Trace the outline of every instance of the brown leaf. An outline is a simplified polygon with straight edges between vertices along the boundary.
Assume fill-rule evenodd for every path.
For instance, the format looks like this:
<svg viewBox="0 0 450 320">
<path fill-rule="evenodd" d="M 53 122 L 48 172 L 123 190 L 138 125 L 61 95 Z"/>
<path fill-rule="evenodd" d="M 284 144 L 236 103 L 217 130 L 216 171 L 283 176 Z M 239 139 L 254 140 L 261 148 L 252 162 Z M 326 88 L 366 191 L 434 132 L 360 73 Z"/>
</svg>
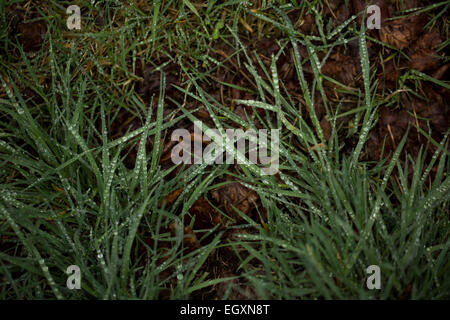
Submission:
<svg viewBox="0 0 450 320">
<path fill-rule="evenodd" d="M 200 247 L 200 244 L 197 238 L 195 233 L 193 231 L 190 226 L 184 226 L 183 231 L 183 243 L 186 248 L 191 249 L 196 249 Z M 177 232 L 177 228 L 176 223 L 173 223 L 169 226 L 172 236 L 176 236 Z"/>
<path fill-rule="evenodd" d="M 410 67 L 420 71 L 424 71 L 434 69 L 438 67 L 440 63 L 440 60 L 435 50 L 442 41 L 438 32 L 432 32 L 424 35 L 419 39 L 413 48 L 414 52 L 411 57 Z"/>
<path fill-rule="evenodd" d="M 210 229 L 221 223 L 221 214 L 215 211 L 204 198 L 197 199 L 189 210 L 190 214 L 195 217 L 194 227 L 197 229 Z"/>
<path fill-rule="evenodd" d="M 162 202 L 163 206 L 171 205 L 178 197 L 182 191 L 182 189 L 177 189 L 170 194 L 164 198 Z"/>
<path fill-rule="evenodd" d="M 436 79 L 440 80 L 440 79 L 444 78 L 445 74 L 446 74 L 450 67 L 450 63 L 445 65 L 444 65 L 434 72 L 432 76 Z"/>
<path fill-rule="evenodd" d="M 337 53 L 331 56 L 326 62 L 321 69 L 321 71 L 323 74 L 336 80 L 347 86 L 354 86 L 355 80 L 357 73 L 355 62 L 353 58 L 349 56 L 344 55 Z M 328 81 L 326 81 L 325 84 L 332 87 L 336 86 L 335 84 Z"/>
<path fill-rule="evenodd" d="M 143 96 L 144 100 L 148 102 L 152 96 L 159 97 L 160 85 L 160 70 L 161 68 L 166 77 L 166 87 L 165 92 L 167 96 L 171 96 L 177 100 L 180 100 L 181 92 L 172 86 L 175 85 L 180 85 L 179 77 L 181 73 L 179 65 L 173 62 L 169 62 L 169 58 L 162 58 L 154 61 L 153 64 L 145 64 L 143 67 L 139 65 L 136 71 L 137 76 L 142 77 L 144 80 L 138 83 L 137 90 L 139 94 Z M 162 69 L 160 66 L 168 62 Z"/>
<path fill-rule="evenodd" d="M 411 32 L 406 26 L 401 23 L 398 23 L 398 21 L 395 21 L 386 25 L 381 28 L 380 36 L 382 41 L 398 49 L 402 49 L 408 46 L 412 38 Z"/>
<path fill-rule="evenodd" d="M 320 125 L 321 126 L 325 139 L 328 140 L 329 140 L 331 136 L 332 129 L 330 124 L 328 120 L 325 117 L 321 120 Z"/>
<path fill-rule="evenodd" d="M 301 22 L 300 31 L 306 34 L 311 34 L 312 31 L 314 27 L 314 19 L 312 14 L 306 14 Z"/>
<path fill-rule="evenodd" d="M 411 16 L 413 17 L 403 18 L 398 20 L 390 21 L 382 25 L 380 32 L 380 40 L 398 49 L 402 49 L 408 47 L 412 41 L 416 39 L 422 30 L 425 21 L 423 16 Z"/>
<path fill-rule="evenodd" d="M 37 51 L 40 49 L 47 31 L 47 27 L 45 21 L 37 21 L 33 22 L 25 23 L 20 23 L 18 27 L 19 35 L 19 40 L 22 45 L 25 52 L 32 52 Z"/>
<path fill-rule="evenodd" d="M 213 198 L 222 206 L 223 206 L 227 214 L 239 221 L 241 219 L 239 215 L 233 207 L 235 207 L 243 213 L 248 215 L 254 207 L 254 203 L 258 198 L 255 192 L 243 186 L 243 185 L 236 181 L 228 184 L 212 191 L 211 193 Z M 228 176 L 227 181 L 232 181 L 232 179 Z"/>
</svg>

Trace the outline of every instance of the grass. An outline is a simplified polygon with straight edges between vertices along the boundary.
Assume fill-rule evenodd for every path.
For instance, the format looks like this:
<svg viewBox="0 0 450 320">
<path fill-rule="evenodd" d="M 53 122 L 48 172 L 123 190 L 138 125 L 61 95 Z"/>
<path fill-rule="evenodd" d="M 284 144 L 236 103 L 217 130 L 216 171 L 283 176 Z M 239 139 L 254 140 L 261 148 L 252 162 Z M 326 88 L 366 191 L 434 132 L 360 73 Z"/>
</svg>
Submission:
<svg viewBox="0 0 450 320">
<path fill-rule="evenodd" d="M 0 41 L 9 54 L 0 55 L 0 182 L 0 247 L 5 248 L 0 254 L 0 299 L 158 299 L 163 294 L 172 299 L 186 299 L 202 296 L 217 284 L 238 280 L 254 290 L 260 299 L 396 299 L 408 294 L 410 299 L 448 299 L 450 290 L 449 178 L 448 135 L 441 141 L 433 140 L 429 132 L 422 131 L 426 140 L 417 156 L 402 152 L 406 140 L 399 141 L 394 154 L 384 154 L 384 160 L 376 163 L 361 160 L 361 154 L 377 118 L 378 109 L 389 96 L 376 94 L 378 83 L 368 58 L 366 30 L 358 28 L 352 19 L 336 29 L 323 20 L 320 11 L 322 1 L 281 2 L 272 6 L 265 0 L 253 6 L 264 9 L 255 12 L 246 7 L 243 1 L 211 2 L 201 5 L 189 0 L 147 2 L 98 1 L 95 6 L 89 1 L 80 1 L 83 28 L 79 33 L 65 29 L 65 8 L 73 3 L 62 1 L 49 1 L 41 7 L 48 29 L 43 48 L 33 56 L 25 53 L 14 37 L 3 31 Z M 254 128 L 256 119 L 266 128 L 280 128 L 280 177 L 260 175 L 254 166 L 240 165 L 235 171 L 228 165 L 195 165 L 176 172 L 176 166 L 165 169 L 160 164 L 164 142 L 169 140 L 166 129 L 175 128 L 182 121 L 197 119 L 193 112 L 180 103 L 175 111 L 164 113 L 169 97 L 164 83 L 168 75 L 161 73 L 160 93 L 145 102 L 135 89 L 139 79 L 135 74 L 140 61 L 156 61 L 158 57 L 165 57 L 181 66 L 183 82 L 178 89 L 184 96 L 206 107 L 217 128 Z M 266 221 L 256 221 L 237 210 L 244 223 L 208 230 L 200 240 L 202 247 L 193 251 L 186 250 L 183 238 L 183 222 L 195 200 L 202 196 L 214 205 L 207 193 L 224 184 L 219 178 L 235 175 L 247 188 L 255 191 L 261 202 L 258 212 L 267 215 Z M 221 42 L 231 44 L 239 55 L 239 66 L 254 83 L 258 100 L 240 101 L 254 109 L 263 108 L 265 117 L 255 112 L 244 120 L 203 89 L 203 84 L 214 81 L 213 73 L 222 63 L 212 57 L 212 46 Z M 327 97 L 320 68 L 328 56 L 321 60 L 319 54 L 357 38 L 360 45 L 363 89 L 351 92 L 360 105 L 346 114 Z M 303 115 L 277 72 L 276 61 L 288 46 L 292 46 L 296 76 L 308 113 Z M 250 28 L 256 36 L 277 37 L 281 48 L 268 69 L 244 43 L 241 36 Z M 205 268 L 208 259 L 223 248 L 231 249 L 239 263 L 239 275 L 217 277 Z M 293 5 L 314 13 L 319 35 L 315 37 L 299 34 L 285 14 Z M 145 124 L 139 128 L 130 128 L 122 137 L 112 138 L 108 135 L 121 110 L 126 110 Z M 315 93 L 321 96 L 332 127 L 331 137 L 327 140 L 316 116 Z M 367 266 L 376 264 L 381 268 L 382 290 L 367 290 L 365 283 Z M 79 265 L 82 273 L 82 290 L 67 290 L 65 270 L 71 265 Z M 405 79 L 405 87 L 435 79 L 412 69 Z M 138 154 L 131 170 L 124 164 L 131 146 L 136 148 Z M 35 104 L 23 95 L 23 87 L 31 88 L 43 101 Z M 221 241 L 222 234 L 231 229 L 246 230 L 233 240 Z M 181 187 L 182 191 L 172 206 L 164 206 L 165 198 Z M 357 139 L 351 153 L 343 152 L 345 136 Z M 352 126 L 336 126 L 336 118 L 352 116 Z M 223 298 L 230 298 L 233 290 L 246 291 L 231 282 Z M 314 83 L 307 83 L 304 68 L 310 64 Z M 301 59 L 298 44 L 306 45 L 309 58 Z M 97 26 L 94 21 L 101 11 L 104 15 L 104 26 Z M 148 153 L 144 144 L 150 136 L 156 142 Z M 1 10 L 2 31 L 8 24 L 5 10 Z M 431 146 L 438 147 L 430 162 L 426 156 Z M 174 234 L 166 230 L 172 223 L 177 227 Z M 448 88 L 448 82 L 438 81 L 436 85 Z"/>
</svg>

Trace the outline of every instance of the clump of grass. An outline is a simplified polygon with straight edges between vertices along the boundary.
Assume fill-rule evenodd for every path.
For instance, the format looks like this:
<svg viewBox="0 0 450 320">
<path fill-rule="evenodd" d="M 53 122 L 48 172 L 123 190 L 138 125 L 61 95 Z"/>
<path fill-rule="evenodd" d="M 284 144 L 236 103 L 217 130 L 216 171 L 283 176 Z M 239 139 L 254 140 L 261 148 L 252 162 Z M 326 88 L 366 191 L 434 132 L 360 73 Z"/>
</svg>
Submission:
<svg viewBox="0 0 450 320">
<path fill-rule="evenodd" d="M 398 144 L 396 152 L 377 164 L 362 162 L 360 156 L 382 101 L 373 94 L 377 84 L 371 74 L 367 52 L 365 30 L 353 29 L 351 20 L 334 30 L 327 30 L 313 5 L 305 1 L 298 6 L 315 14 L 320 36 L 310 37 L 297 33 L 284 13 L 292 6 L 284 3 L 270 15 L 248 10 L 238 1 L 221 4 L 212 1 L 206 6 L 195 5 L 193 1 L 152 2 L 151 6 L 126 5 L 116 0 L 113 12 L 106 1 L 104 8 L 105 26 L 94 27 L 94 18 L 84 19 L 86 31 L 74 35 L 69 41 L 58 26 L 64 25 L 63 18 L 48 19 L 50 31 L 45 41 L 48 51 L 42 50 L 32 59 L 17 47 L 21 56 L 15 67 L 9 64 L 11 58 L 1 57 L 0 138 L 0 248 L 0 299 L 41 299 L 158 299 L 166 292 L 171 299 L 186 299 L 202 290 L 234 278 L 213 278 L 202 268 L 212 252 L 223 246 L 233 247 L 240 262 L 241 279 L 254 288 L 258 298 L 272 299 L 361 298 L 365 299 L 422 298 L 444 299 L 449 297 L 449 217 L 448 136 L 438 142 L 429 139 L 417 156 L 402 154 L 405 138 Z M 136 64 L 172 50 L 186 79 L 180 91 L 205 106 L 218 128 L 242 127 L 254 129 L 254 119 L 243 120 L 205 91 L 201 84 L 220 63 L 208 56 L 212 41 L 225 41 L 236 46 L 240 65 L 254 82 L 258 100 L 239 100 L 241 104 L 264 109 L 264 116 L 254 115 L 266 129 L 281 128 L 279 176 L 261 176 L 252 165 L 242 165 L 234 170 L 226 165 L 211 167 L 205 164 L 181 170 L 173 178 L 169 178 L 176 168 L 162 169 L 160 165 L 162 145 L 157 143 L 148 153 L 144 145 L 148 138 L 164 141 L 166 130 L 184 119 L 197 120 L 181 103 L 177 111 L 165 115 L 165 75 L 161 73 L 161 91 L 150 101 L 143 101 L 134 91 Z M 221 243 L 222 231 L 210 230 L 211 240 L 198 250 L 185 251 L 182 230 L 172 234 L 166 230 L 169 224 L 180 225 L 195 200 L 221 185 L 219 177 L 233 175 L 258 195 L 268 219 L 262 223 L 238 212 L 251 232 L 228 244 Z M 320 66 L 318 51 L 343 44 L 357 38 L 360 46 L 363 88 L 357 95 L 361 104 L 351 113 L 355 125 L 346 132 L 335 123 L 342 114 L 326 98 Z M 242 17 L 281 29 L 280 52 L 274 55 L 269 69 L 242 44 L 238 32 Z M 302 114 L 300 107 L 294 104 L 278 74 L 276 61 L 288 45 L 293 49 L 293 62 L 308 114 Z M 143 126 L 113 140 L 107 133 L 122 108 L 139 117 Z M 332 128 L 331 138 L 326 139 L 317 117 L 314 102 L 315 91 L 322 96 Z M 382 290 L 369 291 L 365 284 L 367 266 L 376 264 L 381 268 Z M 82 290 L 67 290 L 65 270 L 71 265 L 78 265 L 82 271 Z M 352 154 L 343 154 L 341 138 L 347 134 L 358 137 Z M 124 163 L 127 152 L 134 145 L 138 149 L 134 168 L 128 169 Z M 184 189 L 173 205 L 167 208 L 162 205 L 166 196 L 180 188 Z M 23 87 L 31 88 L 42 100 L 39 104 L 26 99 L 22 92 Z M 313 84 L 305 80 L 304 67 L 310 63 L 313 74 Z M 302 60 L 298 51 L 299 44 L 308 48 L 309 60 Z M 0 34 L 0 41 L 14 47 L 16 43 L 5 34 Z M 430 162 L 425 158 L 430 144 L 437 148 Z M 99 9 L 83 1 L 88 13 L 97 13 Z M 56 17 L 63 6 L 52 1 Z M 426 75 L 411 72 L 411 76 L 431 81 Z M 209 65 L 209 71 L 200 72 L 202 63 Z M 258 68 L 267 76 L 261 77 Z"/>
</svg>

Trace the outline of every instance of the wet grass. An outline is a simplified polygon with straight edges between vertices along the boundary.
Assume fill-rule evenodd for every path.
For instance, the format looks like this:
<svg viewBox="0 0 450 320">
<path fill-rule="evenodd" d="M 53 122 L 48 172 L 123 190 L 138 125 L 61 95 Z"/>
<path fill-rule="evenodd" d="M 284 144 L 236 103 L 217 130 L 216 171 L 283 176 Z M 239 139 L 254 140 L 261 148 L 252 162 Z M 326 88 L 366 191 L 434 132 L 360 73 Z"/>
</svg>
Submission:
<svg viewBox="0 0 450 320">
<path fill-rule="evenodd" d="M 448 130 L 440 141 L 424 130 L 419 154 L 405 153 L 406 135 L 377 162 L 364 159 L 365 148 L 381 106 L 395 102 L 396 96 L 388 92 L 378 93 L 379 82 L 370 63 L 367 45 L 371 35 L 352 18 L 336 28 L 321 18 L 325 2 L 281 2 L 273 6 L 263 0 L 249 7 L 242 1 L 211 1 L 203 5 L 187 1 L 130 1 L 125 5 L 119 1 L 78 2 L 82 10 L 82 31 L 67 31 L 65 9 L 71 2 L 50 1 L 24 7 L 42 13 L 42 18 L 30 17 L 31 21 L 46 21 L 47 31 L 41 49 L 26 53 L 17 35 L 6 32 L 13 27 L 6 10 L 1 10 L 0 99 L 0 299 L 187 299 L 191 298 L 336 299 L 448 299 L 450 290 L 449 181 Z M 170 141 L 169 130 L 199 119 L 196 108 L 204 108 L 218 130 L 239 127 L 247 129 L 280 129 L 280 174 L 263 176 L 254 165 L 223 165 L 163 166 L 164 146 Z M 322 74 L 319 67 L 329 58 L 318 53 L 356 40 L 359 44 L 362 87 L 352 89 Z M 252 111 L 240 118 L 234 107 L 207 90 L 219 82 L 215 75 L 219 68 L 230 69 L 231 60 L 255 87 L 246 88 L 253 96 L 233 101 Z M 252 216 L 237 209 L 234 218 L 209 195 L 227 183 L 222 178 L 232 176 L 258 195 Z M 228 222 L 206 230 L 194 230 L 202 246 L 193 249 L 186 242 L 186 220 L 196 199 L 205 198 L 215 213 Z M 299 32 L 287 15 L 294 6 L 314 15 L 318 36 L 309 36 Z M 303 108 L 287 88 L 276 62 L 289 50 Z M 148 64 L 161 70 L 170 63 L 178 64 L 174 83 L 169 72 L 155 72 L 159 86 L 148 95 L 138 93 L 146 77 L 142 71 Z M 252 38 L 275 38 L 281 48 L 264 64 L 259 55 L 247 45 Z M 340 102 L 332 102 L 324 86 L 324 79 L 336 82 L 357 103 L 352 110 L 342 110 Z M 401 81 L 412 91 L 423 81 L 448 89 L 448 83 L 412 69 Z M 224 250 L 234 253 L 234 265 L 219 272 L 209 266 L 212 258 Z M 78 264 L 82 274 L 81 290 L 68 290 L 66 268 Z M 367 266 L 381 266 L 381 290 L 367 290 Z M 320 96 L 331 131 L 325 134 L 318 115 L 316 96 Z M 225 44 L 233 49 L 232 55 L 219 61 L 215 49 Z M 444 3 L 429 9 L 441 24 Z M 240 84 L 222 83 L 227 88 L 243 89 Z M 175 200 L 168 204 L 167 198 L 181 189 Z M 351 117 L 345 126 L 338 122 L 342 117 Z M 299 51 L 300 45 L 307 49 L 307 59 Z M 1 3 L 6 9 L 12 2 Z"/>
</svg>

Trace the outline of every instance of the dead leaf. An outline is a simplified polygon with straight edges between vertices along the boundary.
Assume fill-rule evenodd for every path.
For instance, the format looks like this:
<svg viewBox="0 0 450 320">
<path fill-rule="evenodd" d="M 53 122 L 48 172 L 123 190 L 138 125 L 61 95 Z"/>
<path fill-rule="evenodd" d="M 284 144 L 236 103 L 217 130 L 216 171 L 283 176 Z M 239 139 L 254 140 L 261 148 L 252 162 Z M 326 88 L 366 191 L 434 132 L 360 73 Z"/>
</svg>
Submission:
<svg viewBox="0 0 450 320">
<path fill-rule="evenodd" d="M 33 52 L 37 51 L 41 48 L 47 29 L 46 23 L 43 21 L 33 21 L 35 22 L 24 23 L 20 23 L 18 27 L 19 35 L 19 40 L 22 45 L 25 52 Z"/>
<path fill-rule="evenodd" d="M 238 221 L 242 219 L 233 207 L 235 207 L 239 210 L 244 214 L 248 215 L 254 207 L 254 203 L 258 198 L 255 192 L 245 187 L 237 181 L 228 184 L 216 189 L 211 192 L 212 197 L 224 208 L 226 213 Z M 233 181 L 229 176 L 226 181 Z"/>
<path fill-rule="evenodd" d="M 436 30 L 435 32 L 424 34 L 417 42 L 413 48 L 414 52 L 411 56 L 411 60 L 410 64 L 411 68 L 421 71 L 431 70 L 436 68 L 439 66 L 440 62 L 439 56 L 437 54 L 436 49 L 441 42 L 442 42 L 439 34 Z"/>
</svg>

